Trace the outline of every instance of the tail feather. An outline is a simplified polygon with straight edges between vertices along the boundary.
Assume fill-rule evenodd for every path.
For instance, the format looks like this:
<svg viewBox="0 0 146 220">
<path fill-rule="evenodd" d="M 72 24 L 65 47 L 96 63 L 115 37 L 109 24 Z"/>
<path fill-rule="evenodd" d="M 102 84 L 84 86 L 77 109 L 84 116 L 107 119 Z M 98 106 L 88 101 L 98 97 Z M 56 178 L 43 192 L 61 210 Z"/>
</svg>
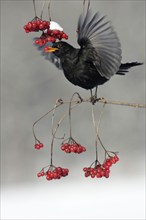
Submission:
<svg viewBox="0 0 146 220">
<path fill-rule="evenodd" d="M 144 63 L 134 62 L 129 62 L 131 63 L 127 63 L 121 64 L 121 65 L 118 72 L 116 73 L 120 75 L 125 75 L 126 71 L 127 73 L 131 67 L 142 65 Z"/>
</svg>

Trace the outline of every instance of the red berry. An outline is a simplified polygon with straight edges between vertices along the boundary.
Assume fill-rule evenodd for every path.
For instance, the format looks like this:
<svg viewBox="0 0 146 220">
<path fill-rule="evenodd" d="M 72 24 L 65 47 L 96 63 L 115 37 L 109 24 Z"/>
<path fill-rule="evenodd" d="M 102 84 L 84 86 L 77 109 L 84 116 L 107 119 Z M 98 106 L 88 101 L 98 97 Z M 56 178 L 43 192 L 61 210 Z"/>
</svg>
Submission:
<svg viewBox="0 0 146 220">
<path fill-rule="evenodd" d="M 85 152 L 86 150 L 86 148 L 84 147 L 82 147 L 82 151 Z"/>
<path fill-rule="evenodd" d="M 27 29 L 25 29 L 25 32 L 27 33 L 31 32 Z"/>
<path fill-rule="evenodd" d="M 91 178 L 95 178 L 95 174 L 91 174 Z"/>
<path fill-rule="evenodd" d="M 102 177 L 100 173 L 97 173 L 96 176 L 97 178 L 101 178 Z"/>
<path fill-rule="evenodd" d="M 54 43 L 56 40 L 54 37 L 50 37 L 50 42 Z"/>
<path fill-rule="evenodd" d="M 117 156 L 118 155 L 114 156 L 114 158 L 116 162 L 119 161 L 119 157 Z"/>
<path fill-rule="evenodd" d="M 47 21 L 42 21 L 42 23 L 45 27 L 47 25 Z"/>
<path fill-rule="evenodd" d="M 74 149 L 72 145 L 70 147 L 70 151 L 73 152 L 74 152 Z"/>
<path fill-rule="evenodd" d="M 85 172 L 88 170 L 87 167 L 84 167 L 83 170 Z"/>
<path fill-rule="evenodd" d="M 27 25 L 27 27 L 30 31 L 32 27 L 32 22 L 28 22 Z"/>
<path fill-rule="evenodd" d="M 45 26 L 47 27 L 45 28 L 48 28 L 50 27 L 50 22 L 48 20 Z"/>
<path fill-rule="evenodd" d="M 70 149 L 68 148 L 66 148 L 65 151 L 67 153 L 71 153 Z"/>
<path fill-rule="evenodd" d="M 97 170 L 98 173 L 101 173 L 102 169 L 101 167 L 98 167 Z"/>
<path fill-rule="evenodd" d="M 53 30 L 48 29 L 47 32 L 48 35 L 51 35 L 52 31 Z"/>
<path fill-rule="evenodd" d="M 48 180 L 52 180 L 51 176 L 49 175 L 47 175 L 46 178 Z"/>
<path fill-rule="evenodd" d="M 39 150 L 37 149 L 40 149 L 40 145 L 39 144 L 35 144 L 34 148 L 35 146 L 35 149 Z"/>
<path fill-rule="evenodd" d="M 58 30 L 53 30 L 53 34 L 56 35 L 60 34 L 60 31 Z"/>
<path fill-rule="evenodd" d="M 43 148 L 44 147 L 43 143 L 39 143 L 40 148 Z"/>
<path fill-rule="evenodd" d="M 66 147 L 63 145 L 61 146 L 61 150 L 63 150 L 64 151 Z"/>
<path fill-rule="evenodd" d="M 62 35 L 62 39 L 63 38 L 67 40 L 68 38 L 68 37 L 64 32 Z"/>
<path fill-rule="evenodd" d="M 44 176 L 45 174 L 43 170 L 41 173 L 41 176 Z"/>
<path fill-rule="evenodd" d="M 35 40 L 35 44 L 39 44 L 39 40 Z"/>
<path fill-rule="evenodd" d="M 105 176 L 107 178 L 109 178 L 109 173 L 105 173 L 104 177 Z"/>
<path fill-rule="evenodd" d="M 39 28 L 40 23 L 41 25 L 41 20 L 37 20 L 36 23 L 36 24 Z"/>
<path fill-rule="evenodd" d="M 42 22 L 39 26 L 39 29 L 43 30 L 45 26 L 44 26 Z"/>
<path fill-rule="evenodd" d="M 53 178 L 56 179 L 57 179 L 58 175 L 57 173 L 53 172 Z"/>
<path fill-rule="evenodd" d="M 85 177 L 89 177 L 90 176 L 89 172 L 86 172 L 85 175 Z"/>
<path fill-rule="evenodd" d="M 42 176 L 42 172 L 40 172 L 36 175 L 39 177 L 41 177 Z"/>
<path fill-rule="evenodd" d="M 101 176 L 105 176 L 105 171 L 103 170 L 100 172 Z"/>
</svg>

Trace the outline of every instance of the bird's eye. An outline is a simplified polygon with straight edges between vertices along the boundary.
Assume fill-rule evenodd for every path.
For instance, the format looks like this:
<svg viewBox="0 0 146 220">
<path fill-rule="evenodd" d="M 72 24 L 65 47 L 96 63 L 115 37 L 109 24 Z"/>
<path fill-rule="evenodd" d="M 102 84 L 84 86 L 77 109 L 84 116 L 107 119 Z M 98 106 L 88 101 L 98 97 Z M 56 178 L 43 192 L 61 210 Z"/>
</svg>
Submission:
<svg viewBox="0 0 146 220">
<path fill-rule="evenodd" d="M 60 48 L 61 48 L 62 44 L 60 42 L 57 47 Z"/>
</svg>

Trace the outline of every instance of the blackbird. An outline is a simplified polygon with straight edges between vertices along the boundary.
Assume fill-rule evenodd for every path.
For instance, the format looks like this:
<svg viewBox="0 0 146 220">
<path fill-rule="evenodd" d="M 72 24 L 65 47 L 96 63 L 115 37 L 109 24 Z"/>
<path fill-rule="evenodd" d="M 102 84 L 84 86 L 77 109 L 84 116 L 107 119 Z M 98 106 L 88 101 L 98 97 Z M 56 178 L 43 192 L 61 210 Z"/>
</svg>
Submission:
<svg viewBox="0 0 146 220">
<path fill-rule="evenodd" d="M 63 41 L 59 41 L 52 44 L 52 46 L 45 52 L 49 52 L 43 54 L 48 59 L 54 63 L 59 69 L 63 69 L 65 77 L 73 84 L 83 88 L 91 91 L 91 99 L 93 103 L 97 98 L 97 87 L 103 84 L 109 80 L 114 74 L 125 75 L 126 72 L 128 72 L 128 69 L 134 66 L 140 65 L 143 63 L 135 62 L 125 63 L 121 63 L 121 47 L 119 39 L 110 22 L 106 18 L 106 16 L 101 16 L 99 12 L 92 14 L 91 9 L 86 10 L 88 11 L 82 13 L 79 18 L 77 28 L 77 40 L 80 47 L 76 49 L 71 45 Z M 95 88 L 95 93 L 93 96 L 92 89 Z"/>
</svg>

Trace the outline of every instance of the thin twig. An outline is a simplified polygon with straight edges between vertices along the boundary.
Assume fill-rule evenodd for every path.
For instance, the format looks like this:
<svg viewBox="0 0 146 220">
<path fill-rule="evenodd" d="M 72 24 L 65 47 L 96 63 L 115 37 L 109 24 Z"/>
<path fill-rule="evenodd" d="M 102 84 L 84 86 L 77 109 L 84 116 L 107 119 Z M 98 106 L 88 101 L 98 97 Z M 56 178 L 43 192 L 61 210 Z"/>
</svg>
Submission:
<svg viewBox="0 0 146 220">
<path fill-rule="evenodd" d="M 52 136 L 53 134 L 53 130 L 54 122 L 55 112 L 57 108 L 58 104 L 58 99 L 57 99 L 54 106 L 52 116 Z"/>
<path fill-rule="evenodd" d="M 63 104 L 63 102 L 59 100 L 58 101 L 58 105 L 54 105 L 56 106 L 42 116 L 37 120 L 35 121 L 32 127 L 33 133 L 33 135 L 36 141 L 37 139 L 38 142 L 38 139 L 36 137 L 34 129 L 36 124 L 42 119 L 50 113 L 55 109 L 59 107 L 59 106 Z M 60 102 L 59 103 L 59 101 L 60 101 Z"/>
<path fill-rule="evenodd" d="M 80 95 L 78 94 L 80 93 L 75 92 L 72 96 L 69 103 L 69 119 L 70 133 L 70 137 L 72 137 L 71 123 L 71 113 L 72 107 L 71 107 L 74 96 L 75 96 L 76 94 L 79 99 L 77 103 L 78 104 L 80 104 L 82 101 L 82 99 Z"/>
</svg>

